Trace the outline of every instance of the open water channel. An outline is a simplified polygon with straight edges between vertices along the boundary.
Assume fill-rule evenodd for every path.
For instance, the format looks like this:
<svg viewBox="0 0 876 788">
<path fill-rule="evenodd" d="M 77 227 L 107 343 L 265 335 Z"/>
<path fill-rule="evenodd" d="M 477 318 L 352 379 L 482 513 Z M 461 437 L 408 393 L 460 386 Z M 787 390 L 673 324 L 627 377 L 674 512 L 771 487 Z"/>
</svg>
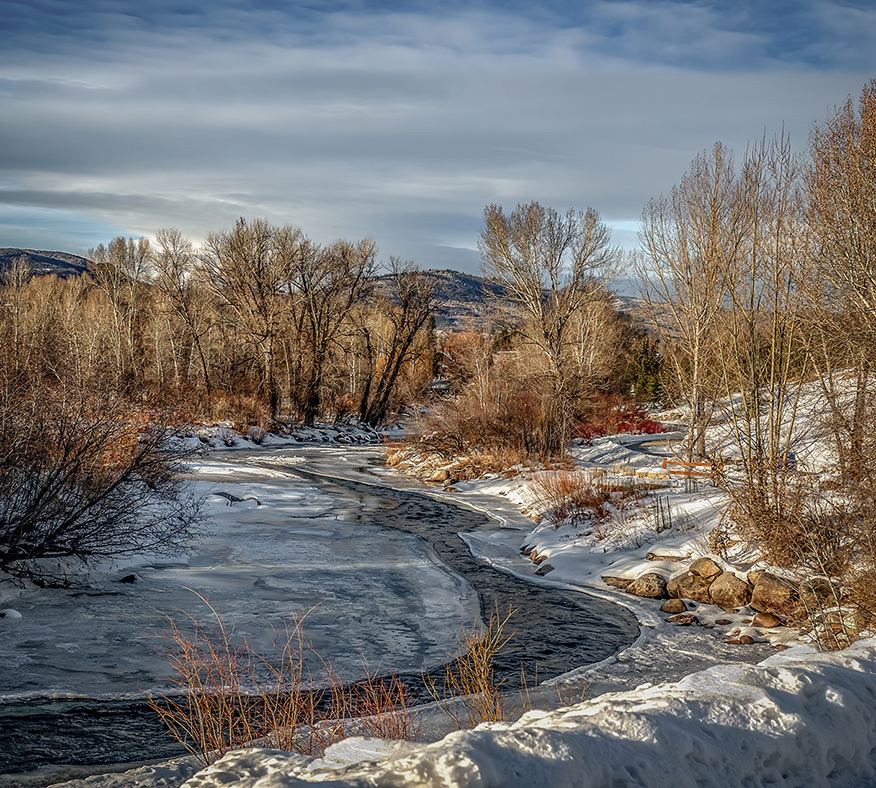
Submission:
<svg viewBox="0 0 876 788">
<path fill-rule="evenodd" d="M 191 475 L 207 502 L 211 534 L 180 561 L 141 560 L 126 566 L 108 567 L 79 589 L 30 592 L 7 604 L 22 613 L 22 619 L 0 621 L 0 785 L 14 785 L 23 773 L 51 775 L 58 780 L 98 764 L 129 763 L 169 757 L 181 752 L 143 702 L 143 693 L 172 690 L 161 640 L 171 616 L 184 629 L 190 615 L 209 628 L 212 613 L 189 588 L 206 597 L 227 626 L 265 650 L 272 648 L 274 634 L 304 614 L 304 635 L 341 676 L 353 681 L 367 669 L 403 674 L 414 686 L 423 672 L 439 669 L 455 646 L 458 633 L 494 609 L 515 611 L 509 626 L 515 633 L 496 665 L 497 675 L 511 689 L 520 681 L 521 664 L 527 677 L 550 678 L 574 667 L 602 660 L 634 641 L 638 630 L 634 616 L 623 607 L 577 592 L 544 588 L 502 573 L 473 558 L 459 534 L 495 530 L 499 524 L 483 514 L 410 490 L 391 489 L 368 471 L 375 451 L 307 448 L 240 453 L 199 461 Z M 254 498 L 229 505 L 229 497 Z M 119 582 L 134 573 L 134 583 Z"/>
</svg>

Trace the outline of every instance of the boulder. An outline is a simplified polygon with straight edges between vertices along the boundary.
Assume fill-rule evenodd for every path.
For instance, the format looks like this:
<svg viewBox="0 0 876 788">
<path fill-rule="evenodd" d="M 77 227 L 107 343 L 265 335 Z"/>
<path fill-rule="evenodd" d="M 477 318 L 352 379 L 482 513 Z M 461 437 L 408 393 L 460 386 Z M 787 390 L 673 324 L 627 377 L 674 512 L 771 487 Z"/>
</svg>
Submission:
<svg viewBox="0 0 876 788">
<path fill-rule="evenodd" d="M 753 589 L 750 605 L 755 611 L 773 613 L 779 615 L 793 615 L 799 599 L 797 592 L 790 583 L 765 571 L 759 578 Z"/>
<path fill-rule="evenodd" d="M 709 593 L 713 603 L 725 610 L 741 607 L 750 603 L 753 588 L 731 572 L 722 572 L 709 587 Z"/>
<path fill-rule="evenodd" d="M 535 575 L 543 576 L 554 570 L 553 566 L 547 563 L 541 563 L 535 573 Z"/>
<path fill-rule="evenodd" d="M 687 572 L 685 572 L 674 577 L 668 582 L 666 590 L 668 596 L 673 598 L 688 599 L 703 603 L 711 603 L 711 599 L 709 593 L 709 583 L 700 576 Z"/>
<path fill-rule="evenodd" d="M 602 576 L 602 581 L 606 583 L 606 585 L 624 590 L 633 582 L 633 579 L 608 576 Z"/>
<path fill-rule="evenodd" d="M 642 575 L 631 583 L 625 590 L 631 594 L 641 597 L 660 599 L 666 597 L 666 580 L 660 575 L 656 573 L 650 572 Z"/>
<path fill-rule="evenodd" d="M 646 560 L 651 561 L 679 562 L 685 560 L 689 556 L 675 555 L 663 555 L 652 552 L 648 552 L 646 555 Z"/>
<path fill-rule="evenodd" d="M 701 557 L 692 563 L 689 568 L 689 572 L 711 582 L 725 571 L 715 562 L 711 558 Z"/>
<path fill-rule="evenodd" d="M 752 620 L 751 625 L 755 627 L 768 628 L 774 628 L 782 625 L 782 620 L 777 616 L 771 613 L 766 613 L 758 612 Z"/>
<path fill-rule="evenodd" d="M 755 586 L 760 578 L 766 571 L 762 569 L 751 570 L 747 575 L 747 581 L 750 585 Z"/>
<path fill-rule="evenodd" d="M 669 622 L 675 623 L 682 626 L 689 626 L 693 624 L 698 624 L 699 622 L 698 618 L 694 615 L 690 613 L 683 613 L 671 616 L 666 620 Z"/>
<path fill-rule="evenodd" d="M 683 613 L 687 611 L 686 604 L 680 599 L 675 598 L 666 600 L 659 609 L 663 612 L 673 614 Z"/>
<path fill-rule="evenodd" d="M 437 469 L 429 476 L 428 481 L 433 482 L 443 482 L 449 478 L 449 472 L 445 469 Z"/>
</svg>

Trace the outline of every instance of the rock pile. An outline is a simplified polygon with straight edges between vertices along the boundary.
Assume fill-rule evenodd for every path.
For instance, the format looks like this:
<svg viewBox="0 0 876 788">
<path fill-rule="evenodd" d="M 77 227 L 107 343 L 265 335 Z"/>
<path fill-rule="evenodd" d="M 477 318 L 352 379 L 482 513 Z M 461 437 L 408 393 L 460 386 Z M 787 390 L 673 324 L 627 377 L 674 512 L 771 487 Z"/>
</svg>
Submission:
<svg viewBox="0 0 876 788">
<path fill-rule="evenodd" d="M 757 612 L 786 616 L 793 615 L 799 606 L 801 591 L 793 584 L 768 572 L 760 570 L 749 573 L 744 579 L 732 571 L 726 570 L 711 558 L 701 557 L 694 561 L 688 569 L 673 576 L 667 581 L 658 572 L 647 572 L 632 581 L 624 578 L 602 577 L 603 581 L 637 596 L 658 599 L 687 599 L 701 603 L 714 605 L 725 610 L 734 610 L 748 605 Z M 809 583 L 805 592 L 813 595 L 817 593 Z M 682 613 L 680 609 L 666 612 Z"/>
</svg>

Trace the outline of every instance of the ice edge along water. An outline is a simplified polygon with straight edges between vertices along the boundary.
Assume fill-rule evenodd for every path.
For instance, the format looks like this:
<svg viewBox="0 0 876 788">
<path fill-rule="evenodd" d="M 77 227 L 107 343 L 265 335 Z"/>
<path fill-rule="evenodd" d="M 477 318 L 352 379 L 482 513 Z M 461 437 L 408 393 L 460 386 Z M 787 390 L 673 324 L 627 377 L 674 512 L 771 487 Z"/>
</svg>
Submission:
<svg viewBox="0 0 876 788">
<path fill-rule="evenodd" d="M 380 785 L 465 786 L 686 786 L 703 785 L 726 786 L 854 786 L 874 784 L 876 737 L 876 640 L 869 640 L 839 654 L 823 655 L 799 647 L 756 665 L 717 665 L 673 683 L 645 685 L 631 691 L 608 693 L 565 710 L 531 713 L 516 723 L 483 726 L 475 731 L 459 732 L 431 745 L 349 740 L 329 749 L 321 761 L 269 751 L 250 750 L 230 754 L 186 783 L 189 788 L 296 786 L 319 782 L 328 786 Z M 77 784 L 92 786 L 178 785 L 181 773 L 173 763 L 119 775 L 104 775 Z"/>
</svg>

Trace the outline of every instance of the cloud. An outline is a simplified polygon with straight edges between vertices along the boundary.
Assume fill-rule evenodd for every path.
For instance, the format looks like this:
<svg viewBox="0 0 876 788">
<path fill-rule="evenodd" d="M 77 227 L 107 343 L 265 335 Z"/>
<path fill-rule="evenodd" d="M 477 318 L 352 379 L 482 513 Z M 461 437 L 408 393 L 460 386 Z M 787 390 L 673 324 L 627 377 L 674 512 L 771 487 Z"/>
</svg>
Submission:
<svg viewBox="0 0 876 788">
<path fill-rule="evenodd" d="M 873 13 L 862 6 L 809 3 L 767 6 L 744 3 L 730 11 L 713 2 L 639 2 L 548 3 L 531 6 L 340 3 L 314 6 L 217 0 L 213 5 L 109 1 L 75 5 L 64 2 L 18 5 L 6 21 L 9 45 L 0 56 L 0 245 L 39 245 L 39 227 L 56 239 L 77 215 L 94 235 L 114 227 L 125 234 L 150 235 L 159 227 L 176 226 L 196 240 L 244 215 L 297 224 L 318 240 L 374 236 L 384 256 L 397 255 L 431 266 L 476 262 L 476 238 L 484 204 L 540 201 L 558 208 L 595 206 L 609 222 L 635 222 L 646 199 L 671 188 L 697 153 L 720 138 L 740 153 L 747 142 L 785 126 L 800 150 L 813 122 L 862 86 L 868 74 L 837 69 L 866 60 Z M 71 233 L 75 253 L 109 239 Z M 853 52 L 831 54 L 830 40 L 852 35 Z"/>
</svg>

